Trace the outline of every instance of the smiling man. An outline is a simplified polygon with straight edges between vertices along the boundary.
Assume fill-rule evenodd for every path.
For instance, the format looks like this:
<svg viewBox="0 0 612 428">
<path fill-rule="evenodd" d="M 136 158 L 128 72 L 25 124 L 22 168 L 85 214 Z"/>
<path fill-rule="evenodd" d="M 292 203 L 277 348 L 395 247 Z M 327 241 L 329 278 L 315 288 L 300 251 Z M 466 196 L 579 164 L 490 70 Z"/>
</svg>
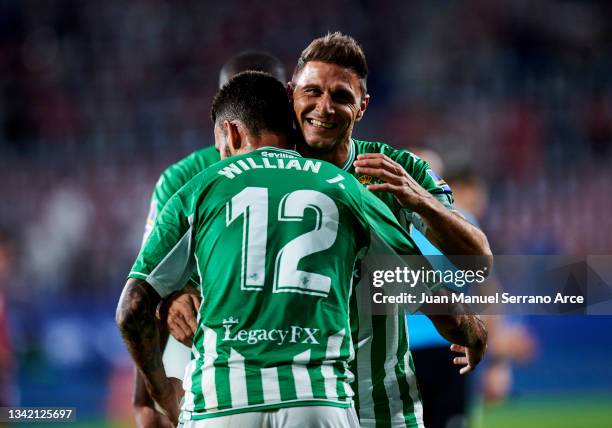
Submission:
<svg viewBox="0 0 612 428">
<path fill-rule="evenodd" d="M 451 189 L 424 161 L 407 151 L 395 149 L 383 143 L 352 139 L 353 128 L 362 118 L 371 99 L 367 92 L 367 62 L 362 49 L 352 37 L 335 33 L 313 40 L 303 51 L 296 66 L 290 86 L 296 120 L 305 140 L 298 145 L 298 150 L 305 156 L 324 159 L 351 173 L 378 196 L 407 228 L 413 224 L 446 255 L 467 255 L 490 256 L 491 252 L 485 235 L 454 210 Z M 353 300 L 353 310 L 362 314 L 353 317 L 353 333 L 357 344 L 356 359 L 352 367 L 356 377 L 356 405 L 362 427 L 423 427 L 421 404 L 408 345 L 408 333 L 404 315 L 401 311 L 395 316 L 368 316 L 368 302 Z M 472 265 L 458 264 L 462 268 L 472 268 Z M 354 294 L 358 300 L 361 293 Z"/>
<path fill-rule="evenodd" d="M 160 299 L 182 288 L 196 268 L 201 279 L 201 302 L 192 351 L 194 358 L 187 367 L 181 417 L 185 428 L 251 427 L 316 428 L 342 428 L 359 426 L 352 403 L 352 373 L 347 367 L 353 355 L 353 327 L 349 319 L 354 264 L 358 256 L 379 241 L 396 254 L 419 254 L 410 238 L 383 203 L 366 191 L 354 177 L 329 163 L 303 158 L 290 148 L 291 111 L 284 86 L 270 75 L 247 71 L 232 78 L 216 95 L 212 110 L 216 143 L 225 159 L 197 175 L 172 196 L 160 214 L 132 269 L 117 307 L 117 323 L 128 348 L 142 376 L 148 391 L 175 425 L 178 421 L 177 401 L 162 362 L 155 310 Z M 440 317 L 438 326 L 454 341 L 479 350 L 479 357 L 470 363 L 477 364 L 484 351 L 487 336 L 482 323 L 476 324 L 466 315 Z M 420 283 L 420 287 L 437 287 L 437 283 Z M 412 269 L 427 266 L 422 258 Z"/>
<path fill-rule="evenodd" d="M 325 54 L 322 59 L 305 62 L 300 61 L 297 66 L 292 84 L 293 92 L 293 99 L 295 114 L 306 143 L 299 148 L 305 152 L 323 158 L 336 164 L 341 164 L 349 160 L 350 140 L 355 123 L 361 119 L 369 102 L 370 97 L 365 92 L 365 80 L 358 77 L 367 73 L 366 63 L 357 63 L 355 67 L 357 71 L 325 61 Z M 335 56 L 336 52 L 329 52 L 331 57 Z"/>
<path fill-rule="evenodd" d="M 301 53 L 289 87 L 292 94 L 295 117 L 304 138 L 297 147 L 301 155 L 328 161 L 352 174 L 378 196 L 406 228 L 413 224 L 426 235 L 447 255 L 490 255 L 490 250 L 485 235 L 453 210 L 451 189 L 434 173 L 424 161 L 407 151 L 397 150 L 383 143 L 362 141 L 352 138 L 353 128 L 366 111 L 370 98 L 367 92 L 367 63 L 363 51 L 354 39 L 338 32 L 315 40 Z M 357 375 L 352 387 L 356 390 L 355 402 L 361 426 L 392 427 L 422 427 L 422 410 L 411 356 L 409 351 L 405 318 L 401 311 L 395 316 L 371 316 L 366 302 L 359 302 L 355 296 L 351 303 L 351 330 L 356 349 L 356 358 L 350 369 Z M 171 318 L 180 322 L 183 328 L 177 329 L 169 326 L 172 334 L 183 343 L 189 343 L 196 325 L 190 301 L 180 303 L 181 297 L 176 299 L 177 309 L 170 308 Z M 456 364 L 463 364 L 462 373 L 472 369 L 474 358 L 483 350 L 455 347 L 468 355 L 454 359 Z"/>
<path fill-rule="evenodd" d="M 395 149 L 383 143 L 362 141 L 351 138 L 355 123 L 362 119 L 370 100 L 367 90 L 368 67 L 364 53 L 356 41 L 349 36 L 334 33 L 314 40 L 302 53 L 296 66 L 290 86 L 296 120 L 305 139 L 297 148 L 304 155 L 329 161 L 355 174 L 370 190 L 387 192 L 378 195 L 408 221 L 426 233 L 427 237 L 447 255 L 490 255 L 490 249 L 485 235 L 452 208 L 452 193 L 450 187 L 422 160 L 408 151 Z"/>
</svg>

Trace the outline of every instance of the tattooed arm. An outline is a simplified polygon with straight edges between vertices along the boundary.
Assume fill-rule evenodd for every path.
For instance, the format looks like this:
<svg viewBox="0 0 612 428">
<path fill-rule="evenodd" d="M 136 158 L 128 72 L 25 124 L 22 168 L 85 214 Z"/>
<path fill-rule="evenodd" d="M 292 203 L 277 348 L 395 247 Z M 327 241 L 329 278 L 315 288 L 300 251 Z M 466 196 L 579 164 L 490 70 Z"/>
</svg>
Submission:
<svg viewBox="0 0 612 428">
<path fill-rule="evenodd" d="M 172 386 L 164 370 L 162 360 L 160 331 L 155 318 L 155 310 L 160 298 L 152 286 L 140 279 L 130 278 L 125 285 L 118 304 L 116 315 L 116 321 L 128 350 L 132 357 L 152 398 L 160 405 L 175 426 L 178 422 L 178 402 Z"/>
</svg>

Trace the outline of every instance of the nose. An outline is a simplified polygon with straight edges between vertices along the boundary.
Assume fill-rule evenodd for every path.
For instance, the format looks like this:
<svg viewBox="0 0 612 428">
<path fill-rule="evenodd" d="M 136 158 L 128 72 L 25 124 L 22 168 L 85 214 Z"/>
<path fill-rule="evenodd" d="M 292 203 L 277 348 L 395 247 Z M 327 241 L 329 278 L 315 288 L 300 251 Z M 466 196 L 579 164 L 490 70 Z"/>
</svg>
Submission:
<svg viewBox="0 0 612 428">
<path fill-rule="evenodd" d="M 334 112 L 333 102 L 331 96 L 326 92 L 320 96 L 317 102 L 316 109 L 321 115 L 327 116 L 333 114 Z"/>
</svg>

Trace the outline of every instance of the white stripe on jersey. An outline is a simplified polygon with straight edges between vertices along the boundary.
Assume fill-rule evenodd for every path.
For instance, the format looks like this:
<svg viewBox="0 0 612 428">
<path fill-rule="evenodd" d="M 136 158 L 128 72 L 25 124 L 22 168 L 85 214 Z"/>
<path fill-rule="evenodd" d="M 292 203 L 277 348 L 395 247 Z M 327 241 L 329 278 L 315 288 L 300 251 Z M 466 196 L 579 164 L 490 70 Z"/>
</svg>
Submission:
<svg viewBox="0 0 612 428">
<path fill-rule="evenodd" d="M 218 356 L 216 348 L 217 335 L 213 330 L 205 326 L 202 326 L 204 334 L 204 360 L 202 368 L 201 387 L 204 398 L 205 405 L 207 409 L 213 409 L 218 407 L 217 393 L 215 379 L 215 370 L 214 363 Z"/>
<path fill-rule="evenodd" d="M 193 411 L 195 407 L 195 396 L 192 389 L 193 385 L 193 374 L 197 368 L 198 362 L 201 356 L 194 340 L 191 348 L 192 358 L 186 367 L 183 382 L 183 388 L 185 392 L 183 405 L 182 408 L 188 411 Z M 197 319 L 196 321 L 199 326 L 200 317 L 200 313 L 198 308 Z M 198 267 L 198 275 L 200 275 L 199 266 Z M 196 264 L 198 264 L 197 256 L 196 258 Z"/>
<path fill-rule="evenodd" d="M 410 366 L 409 357 L 410 353 L 406 352 L 404 356 L 404 363 L 406 375 L 406 379 L 409 386 L 410 396 L 413 402 L 414 409 L 413 411 L 419 428 L 424 428 L 423 415 L 423 406 L 418 394 L 418 389 L 416 375 Z M 406 331 L 408 342 L 409 344 L 409 337 L 408 335 L 409 331 L 407 323 L 407 319 L 408 318 L 404 317 L 404 327 Z"/>
<path fill-rule="evenodd" d="M 182 405 L 183 410 L 192 411 L 195 406 L 194 399 L 194 395 L 192 391 L 192 377 L 197 365 L 198 359 L 192 359 L 188 364 L 185 370 L 185 375 L 183 381 L 183 388 L 185 392 L 183 406 Z"/>
<path fill-rule="evenodd" d="M 342 344 L 345 334 L 345 329 L 343 329 L 329 337 L 327 344 L 325 357 L 326 361 L 321 365 L 321 371 L 324 378 L 325 390 L 325 394 L 327 398 L 338 398 L 337 387 L 338 377 L 334 372 L 332 362 L 339 359 Z M 346 385 L 346 381 L 342 383 Z"/>
<path fill-rule="evenodd" d="M 263 393 L 264 403 L 275 403 L 281 401 L 280 388 L 277 367 L 270 367 L 268 368 L 262 368 L 261 373 Z"/>
<path fill-rule="evenodd" d="M 245 359 L 242 355 L 232 348 L 230 350 L 230 355 L 228 360 L 229 376 L 232 406 L 242 406 L 248 404 L 247 383 L 246 378 L 245 365 L 244 363 Z"/>
<path fill-rule="evenodd" d="M 307 365 L 310 361 L 310 356 L 311 350 L 307 350 L 297 355 L 293 358 L 293 363 L 291 366 L 292 374 L 294 379 L 297 399 L 309 399 L 313 398 L 312 386 L 310 376 L 308 372 Z"/>
<path fill-rule="evenodd" d="M 386 357 L 384 365 L 385 376 L 383 381 L 388 399 L 389 408 L 391 419 L 391 423 L 393 427 L 406 426 L 403 408 L 403 403 L 401 399 L 401 394 L 395 369 L 398 362 L 397 356 L 399 336 L 398 331 L 398 307 L 394 306 L 393 314 L 388 314 L 385 321 L 386 325 Z"/>
<path fill-rule="evenodd" d="M 372 363 L 371 359 L 373 331 L 372 330 L 372 317 L 369 296 L 369 291 L 364 303 L 362 295 L 364 291 L 359 288 L 368 286 L 362 280 L 357 286 L 355 290 L 359 317 L 359 325 L 357 341 L 356 361 L 358 388 L 359 410 L 359 418 L 363 427 L 365 421 L 375 421 L 374 403 L 372 395 L 373 389 L 371 368 Z"/>
</svg>

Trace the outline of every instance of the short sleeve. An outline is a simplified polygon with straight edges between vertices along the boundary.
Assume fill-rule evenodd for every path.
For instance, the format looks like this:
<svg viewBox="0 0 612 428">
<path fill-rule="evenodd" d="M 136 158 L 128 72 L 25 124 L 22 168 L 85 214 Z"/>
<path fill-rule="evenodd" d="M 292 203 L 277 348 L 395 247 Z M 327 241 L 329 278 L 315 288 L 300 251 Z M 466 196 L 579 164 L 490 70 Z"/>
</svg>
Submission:
<svg viewBox="0 0 612 428">
<path fill-rule="evenodd" d="M 195 267 L 193 219 L 192 210 L 190 206 L 191 195 L 186 192 L 177 192 L 169 201 L 157 217 L 149 235 L 146 239 L 128 277 L 143 279 L 151 285 L 163 297 L 183 287 L 188 280 Z"/>
</svg>

